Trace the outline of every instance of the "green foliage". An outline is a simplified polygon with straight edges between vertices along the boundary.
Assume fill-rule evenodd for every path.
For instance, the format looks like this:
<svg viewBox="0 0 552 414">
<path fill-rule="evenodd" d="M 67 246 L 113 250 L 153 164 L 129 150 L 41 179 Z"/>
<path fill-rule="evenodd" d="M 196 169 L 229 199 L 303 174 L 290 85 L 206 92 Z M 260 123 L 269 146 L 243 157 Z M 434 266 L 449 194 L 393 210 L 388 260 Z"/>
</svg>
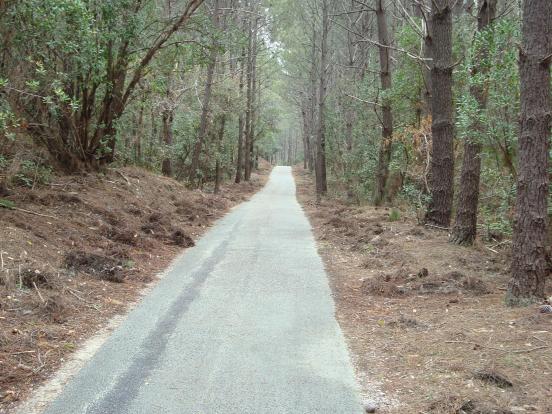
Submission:
<svg viewBox="0 0 552 414">
<path fill-rule="evenodd" d="M 30 160 L 24 160 L 21 164 L 16 174 L 14 174 L 13 179 L 14 184 L 32 188 L 37 185 L 42 185 L 47 184 L 51 181 L 52 167 Z"/>
<path fill-rule="evenodd" d="M 0 199 L 0 208 L 13 209 L 15 208 L 15 204 L 13 201 L 1 198 Z"/>
<path fill-rule="evenodd" d="M 391 210 L 389 216 L 389 221 L 391 222 L 395 222 L 400 220 L 401 218 L 401 214 L 399 210 L 394 208 L 392 209 Z"/>
<path fill-rule="evenodd" d="M 409 206 L 413 209 L 416 214 L 417 219 L 418 223 L 422 223 L 425 212 L 431 200 L 431 196 L 428 194 L 421 191 L 413 184 L 410 183 L 403 186 L 402 190 L 399 195 L 399 198 L 405 202 Z"/>
</svg>

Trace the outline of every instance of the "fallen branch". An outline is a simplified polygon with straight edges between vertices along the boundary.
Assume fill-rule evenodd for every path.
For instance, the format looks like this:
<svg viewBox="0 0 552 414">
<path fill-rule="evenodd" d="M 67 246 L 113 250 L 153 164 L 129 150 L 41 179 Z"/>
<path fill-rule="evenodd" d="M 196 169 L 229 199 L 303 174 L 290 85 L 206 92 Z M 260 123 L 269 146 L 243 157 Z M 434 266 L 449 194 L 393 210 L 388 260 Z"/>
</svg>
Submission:
<svg viewBox="0 0 552 414">
<path fill-rule="evenodd" d="M 20 211 L 25 213 L 34 215 L 47 218 L 58 219 L 57 217 L 49 215 L 39 213 L 24 209 L 16 207 L 11 208 L 14 210 Z"/>
<path fill-rule="evenodd" d="M 434 228 L 447 231 L 450 231 L 450 228 L 443 227 L 435 225 L 429 224 L 426 223 L 425 226 L 427 227 Z"/>
<path fill-rule="evenodd" d="M 70 288 L 66 287 L 67 291 L 76 298 L 81 301 L 90 305 L 94 305 L 94 303 L 87 300 L 80 296 L 74 291 Z"/>
<path fill-rule="evenodd" d="M 488 246 L 485 246 L 487 250 L 488 250 L 496 254 L 499 254 L 499 252 L 495 250 Z"/>
<path fill-rule="evenodd" d="M 510 351 L 513 353 L 517 354 L 528 353 L 540 350 L 546 349 L 549 347 L 547 346 L 539 346 L 541 347 L 537 347 L 525 350 L 520 350 Z"/>
<path fill-rule="evenodd" d="M 35 282 L 34 281 L 32 282 L 35 289 L 38 295 L 42 302 L 43 303 L 45 303 L 46 302 L 42 295 L 41 294 Z"/>
<path fill-rule="evenodd" d="M 123 173 L 117 170 L 115 170 L 117 174 L 118 174 L 126 181 L 128 185 L 132 185 L 131 184 L 129 180 Z"/>
</svg>

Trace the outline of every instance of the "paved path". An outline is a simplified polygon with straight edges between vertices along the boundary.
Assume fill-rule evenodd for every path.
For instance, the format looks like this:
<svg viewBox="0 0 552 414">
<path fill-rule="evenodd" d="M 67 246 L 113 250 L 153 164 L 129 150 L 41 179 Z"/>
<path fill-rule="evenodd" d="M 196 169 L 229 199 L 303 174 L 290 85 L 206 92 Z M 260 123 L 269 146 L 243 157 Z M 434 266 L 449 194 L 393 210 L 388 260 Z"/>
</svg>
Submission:
<svg viewBox="0 0 552 414">
<path fill-rule="evenodd" d="M 199 242 L 196 247 L 186 252 L 154 290 L 142 302 L 49 408 L 46 414 L 284 414 L 357 414 L 362 412 L 360 400 L 342 333 L 334 317 L 334 305 L 321 260 L 317 253 L 310 226 L 295 197 L 295 185 L 289 168 L 279 167 L 274 170 L 266 187 L 250 201 L 241 205 L 216 224 Z"/>
</svg>

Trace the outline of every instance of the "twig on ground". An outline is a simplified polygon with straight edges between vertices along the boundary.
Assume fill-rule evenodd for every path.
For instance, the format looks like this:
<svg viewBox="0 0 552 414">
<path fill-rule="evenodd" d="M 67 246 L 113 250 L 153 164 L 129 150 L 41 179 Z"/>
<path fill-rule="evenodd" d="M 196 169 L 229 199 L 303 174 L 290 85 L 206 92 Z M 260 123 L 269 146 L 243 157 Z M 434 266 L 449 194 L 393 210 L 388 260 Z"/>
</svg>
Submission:
<svg viewBox="0 0 552 414">
<path fill-rule="evenodd" d="M 77 294 L 73 289 L 66 287 L 66 288 L 68 292 L 79 300 L 85 303 L 93 305 L 93 303 L 89 301 L 88 301 L 82 297 Z"/>
<path fill-rule="evenodd" d="M 57 219 L 57 217 L 49 215 L 43 214 L 28 210 L 17 207 L 13 207 L 13 211 L 14 210 L 20 211 L 25 213 L 34 215 L 47 218 Z"/>
<path fill-rule="evenodd" d="M 42 302 L 43 303 L 45 303 L 46 302 L 39 290 L 35 282 L 33 281 L 32 283 L 38 295 Z"/>
<path fill-rule="evenodd" d="M 496 248 L 506 244 L 512 243 L 511 242 L 510 240 L 506 240 L 506 241 L 501 242 L 494 245 L 490 246 L 492 248 Z"/>
<path fill-rule="evenodd" d="M 548 349 L 548 346 L 539 346 L 541 347 L 537 347 L 525 350 L 515 350 L 511 351 L 512 353 L 517 354 L 528 353 L 540 350 L 547 349 Z"/>
<path fill-rule="evenodd" d="M 116 173 L 120 175 L 127 183 L 128 185 L 132 185 L 131 184 L 128 178 L 121 172 L 117 170 L 116 169 Z"/>
<path fill-rule="evenodd" d="M 549 348 L 547 347 L 549 346 L 542 346 L 529 349 L 514 350 L 508 349 L 497 348 L 484 345 L 475 342 L 463 341 L 445 341 L 445 343 L 452 344 L 465 344 L 474 346 L 480 348 L 485 348 L 502 352 L 507 352 L 516 354 L 527 353 Z"/>
<path fill-rule="evenodd" d="M 546 344 L 548 343 L 547 341 L 540 338 L 536 336 L 533 336 L 531 337 L 541 342 L 542 343 Z"/>
<path fill-rule="evenodd" d="M 450 231 L 450 228 L 443 227 L 439 226 L 426 223 L 425 226 L 427 227 L 434 228 L 447 231 Z"/>
</svg>

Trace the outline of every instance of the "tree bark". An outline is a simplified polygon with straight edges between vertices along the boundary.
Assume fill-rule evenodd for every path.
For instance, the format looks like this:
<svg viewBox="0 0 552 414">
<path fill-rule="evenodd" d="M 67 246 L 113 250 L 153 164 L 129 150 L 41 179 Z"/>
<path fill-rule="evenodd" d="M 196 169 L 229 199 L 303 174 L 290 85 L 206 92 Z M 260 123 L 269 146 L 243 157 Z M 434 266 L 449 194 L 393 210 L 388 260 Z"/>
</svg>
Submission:
<svg viewBox="0 0 552 414">
<path fill-rule="evenodd" d="M 376 179 L 374 195 L 374 203 L 377 207 L 382 204 L 384 200 L 387 181 L 389 173 L 389 166 L 391 158 L 391 147 L 393 135 L 393 117 L 391 104 L 388 98 L 384 97 L 382 105 L 382 140 L 380 146 L 378 165 L 376 173 Z M 380 80 L 383 93 L 385 93 L 391 89 L 392 85 L 390 50 L 391 41 L 389 36 L 386 12 L 383 6 L 383 0 L 376 0 L 376 12 L 378 31 L 378 40 L 381 45 L 379 48 L 380 72 Z"/>
<path fill-rule="evenodd" d="M 322 33 L 321 48 L 320 71 L 319 100 L 317 144 L 316 171 L 316 193 L 318 199 L 327 193 L 327 181 L 325 143 L 326 136 L 325 113 L 325 106 L 327 87 L 327 78 L 328 48 L 329 20 L 329 11 L 328 0 L 322 0 Z"/>
<path fill-rule="evenodd" d="M 310 94 L 309 133 L 310 150 L 308 155 L 310 172 L 316 171 L 316 159 L 317 137 L 316 129 L 317 119 L 317 101 L 318 103 L 317 94 L 318 90 L 317 81 L 317 35 L 315 23 L 313 21 L 312 33 L 311 58 L 310 83 Z"/>
<path fill-rule="evenodd" d="M 303 123 L 303 151 L 304 155 L 303 160 L 303 167 L 306 171 L 309 167 L 309 159 L 308 155 L 310 151 L 309 134 L 307 112 L 304 101 L 301 106 L 302 119 Z"/>
<path fill-rule="evenodd" d="M 247 181 L 251 171 L 250 155 L 249 154 L 251 143 L 252 104 L 252 81 L 253 59 L 253 38 L 254 34 L 253 29 L 252 17 L 250 15 L 248 25 L 248 34 L 249 32 L 247 48 L 247 65 L 246 84 L 247 82 L 246 101 L 245 126 L 244 159 L 244 179 Z"/>
<path fill-rule="evenodd" d="M 432 104 L 432 136 L 433 148 L 429 181 L 432 198 L 426 216 L 426 222 L 448 228 L 451 219 L 453 198 L 454 161 L 453 146 L 453 120 L 452 77 L 453 66 L 452 57 L 452 17 L 450 0 L 433 0 L 432 5 L 430 29 L 430 40 L 431 53 L 433 60 L 431 66 Z"/>
<path fill-rule="evenodd" d="M 162 161 L 162 174 L 170 178 L 173 174 L 173 171 L 170 150 L 170 148 L 173 144 L 173 131 L 174 111 L 172 99 L 172 71 L 170 70 L 167 76 L 166 99 L 162 113 L 162 128 L 164 152 L 164 157 Z"/>
<path fill-rule="evenodd" d="M 226 121 L 226 113 L 221 114 L 221 122 L 220 129 L 218 134 L 217 143 L 217 147 L 215 175 L 215 180 L 214 193 L 219 195 L 220 191 L 220 187 L 222 182 L 222 177 L 221 154 L 221 149 L 223 144 L 224 136 Z"/>
<path fill-rule="evenodd" d="M 478 116 L 472 125 L 475 136 L 467 140 L 464 147 L 464 154 L 456 213 L 456 217 L 451 236 L 451 242 L 460 245 L 473 245 L 477 232 L 477 221 L 481 164 L 482 134 L 486 131 Z M 471 75 L 473 79 L 470 88 L 470 92 L 477 102 L 479 112 L 485 111 L 487 104 L 487 91 L 489 82 L 486 76 L 488 72 L 488 64 L 487 60 L 489 56 L 488 49 L 484 46 L 475 52 L 479 55 L 478 61 L 474 64 Z M 497 0 L 480 0 L 478 15 L 478 31 L 481 33 L 487 30 L 492 23 L 496 16 Z M 483 82 L 478 79 L 481 75 L 485 77 Z"/>
<path fill-rule="evenodd" d="M 235 183 L 238 184 L 242 181 L 243 170 L 244 150 L 244 116 L 241 111 L 238 118 L 238 152 L 236 164 L 236 170 Z M 240 103 L 244 95 L 244 88 L 245 64 L 245 48 L 242 48 L 240 63 L 239 97 Z"/>
<path fill-rule="evenodd" d="M 257 19 L 254 24 L 251 70 L 251 81 L 250 124 L 248 146 L 246 149 L 246 159 L 245 180 L 250 182 L 252 171 L 255 167 L 254 149 L 256 138 L 257 114 L 257 63 L 258 41 L 258 31 L 259 23 Z"/>
<path fill-rule="evenodd" d="M 144 133 L 143 121 L 144 109 L 144 104 L 145 103 L 141 102 L 139 114 L 138 119 L 138 124 L 137 133 L 135 137 L 134 145 L 135 153 L 135 163 L 141 164 L 142 158 L 142 137 Z"/>
<path fill-rule="evenodd" d="M 552 122 L 552 101 L 550 89 L 550 64 L 552 53 L 552 2 L 548 0 L 526 0 L 523 5 L 522 43 L 520 53 L 521 106 L 517 194 L 513 241 L 512 274 L 506 301 L 512 305 L 521 305 L 540 300 L 544 297 L 546 279 L 550 272 L 546 251 L 548 219 L 548 194 L 549 184 L 548 167 L 550 130 Z"/>
</svg>

